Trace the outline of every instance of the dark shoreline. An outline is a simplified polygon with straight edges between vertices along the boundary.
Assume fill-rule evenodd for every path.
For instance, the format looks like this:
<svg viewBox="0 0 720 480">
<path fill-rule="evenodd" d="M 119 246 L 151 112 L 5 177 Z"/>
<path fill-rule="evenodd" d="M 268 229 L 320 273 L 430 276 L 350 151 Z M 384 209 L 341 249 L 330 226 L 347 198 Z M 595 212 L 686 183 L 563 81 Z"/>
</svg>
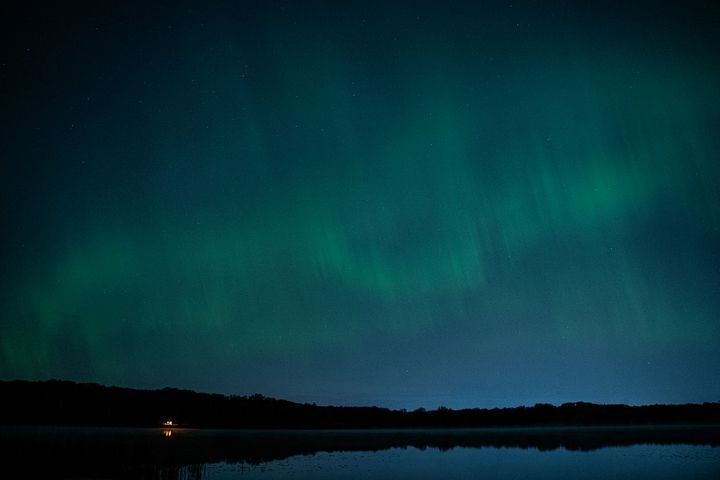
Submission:
<svg viewBox="0 0 720 480">
<path fill-rule="evenodd" d="M 303 404 L 256 395 L 246 396 L 229 396 L 166 388 L 161 390 L 143 390 L 59 381 L 34 382 L 18 381 L 0 381 L 0 425 L 46 425 L 132 427 L 157 427 L 170 420 L 174 424 L 193 428 L 290 430 L 463 428 L 554 427 L 668 425 L 720 425 L 720 403 L 639 406 L 595 404 L 584 402 L 566 403 L 559 406 L 539 404 L 529 407 L 454 410 L 442 407 L 435 410 L 418 409 L 411 411 L 372 407 L 319 406 L 312 404 Z"/>
<path fill-rule="evenodd" d="M 609 447 L 627 447 L 635 445 L 671 446 L 678 445 L 720 447 L 720 426 L 677 426 L 553 427 L 466 429 L 305 430 L 233 430 L 140 428 L 0 426 L 0 448 L 6 460 L 2 466 L 10 472 L 21 471 L 32 476 L 90 478 L 186 478 L 178 473 L 183 469 L 198 473 L 194 478 L 201 478 L 202 465 L 224 462 L 231 464 L 259 465 L 300 455 L 343 452 L 376 452 L 396 448 L 437 449 L 445 451 L 457 448 L 534 449 L 542 453 L 562 449 L 573 452 L 589 452 Z"/>
</svg>

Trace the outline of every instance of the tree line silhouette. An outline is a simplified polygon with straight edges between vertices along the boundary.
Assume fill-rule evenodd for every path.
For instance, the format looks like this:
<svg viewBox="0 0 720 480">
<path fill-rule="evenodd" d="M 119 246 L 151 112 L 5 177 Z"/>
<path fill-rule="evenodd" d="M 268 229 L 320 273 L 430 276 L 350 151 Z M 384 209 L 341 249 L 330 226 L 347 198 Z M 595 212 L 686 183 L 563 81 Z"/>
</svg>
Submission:
<svg viewBox="0 0 720 480">
<path fill-rule="evenodd" d="M 103 386 L 98 384 L 52 380 L 42 382 L 0 381 L 0 425 L 54 425 L 156 427 L 167 421 L 184 426 L 203 428 L 288 429 L 401 428 L 459 428 L 482 427 L 636 425 L 720 424 L 720 403 L 633 406 L 617 404 L 567 403 L 561 405 L 539 404 L 529 407 L 481 409 L 477 408 L 455 410 L 443 407 L 433 410 L 418 409 L 411 411 L 372 407 L 319 406 L 269 398 L 259 394 L 247 396 L 231 396 L 176 389 L 146 390 Z"/>
</svg>

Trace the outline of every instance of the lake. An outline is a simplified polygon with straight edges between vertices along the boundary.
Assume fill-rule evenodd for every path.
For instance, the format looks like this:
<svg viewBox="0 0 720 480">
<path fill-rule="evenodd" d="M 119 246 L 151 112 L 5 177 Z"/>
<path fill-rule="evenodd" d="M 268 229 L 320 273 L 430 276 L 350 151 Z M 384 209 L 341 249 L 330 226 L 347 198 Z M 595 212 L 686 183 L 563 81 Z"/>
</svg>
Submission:
<svg viewBox="0 0 720 480">
<path fill-rule="evenodd" d="M 720 427 L 641 427 L 423 430 L 251 431 L 182 429 L 156 429 L 0 427 L 0 447 L 2 454 L 2 477 L 88 478 L 219 479 L 330 479 L 524 479 L 720 479 Z"/>
</svg>

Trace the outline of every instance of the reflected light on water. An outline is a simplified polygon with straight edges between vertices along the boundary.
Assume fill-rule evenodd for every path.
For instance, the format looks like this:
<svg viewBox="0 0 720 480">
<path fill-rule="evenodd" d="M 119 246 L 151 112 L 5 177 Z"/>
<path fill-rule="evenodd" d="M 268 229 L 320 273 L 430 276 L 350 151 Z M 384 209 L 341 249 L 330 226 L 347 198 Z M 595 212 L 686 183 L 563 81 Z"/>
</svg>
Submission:
<svg viewBox="0 0 720 480">
<path fill-rule="evenodd" d="M 340 477 L 346 480 L 385 480 L 398 478 L 465 479 L 474 474 L 490 480 L 510 480 L 520 478 L 582 478 L 586 480 L 604 480 L 609 478 L 671 480 L 690 478 L 701 480 L 718 480 L 720 469 L 720 433 L 716 427 L 571 428 L 458 430 L 440 429 L 421 431 L 258 431 L 161 428 L 151 429 L 0 427 L 0 466 L 3 472 L 26 471 L 29 478 L 149 478 L 159 480 L 227 480 L 241 476 L 246 480 L 272 480 Z"/>
</svg>

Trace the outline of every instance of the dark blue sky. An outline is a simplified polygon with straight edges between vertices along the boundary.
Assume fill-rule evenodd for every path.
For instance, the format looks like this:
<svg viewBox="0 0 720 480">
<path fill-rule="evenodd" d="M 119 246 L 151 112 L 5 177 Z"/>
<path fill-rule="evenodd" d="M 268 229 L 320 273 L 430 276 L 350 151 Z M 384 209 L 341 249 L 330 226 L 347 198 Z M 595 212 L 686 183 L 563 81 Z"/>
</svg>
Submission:
<svg viewBox="0 0 720 480">
<path fill-rule="evenodd" d="M 255 393 L 317 403 L 376 404 L 393 407 L 488 406 L 578 401 L 644 403 L 720 400 L 720 56 L 719 11 L 712 2 L 491 2 L 266 2 L 123 2 L 119 5 L 26 5 L 10 2 L 3 9 L 0 69 L 1 165 L 0 379 L 61 378 L 137 387 L 173 386 L 225 393 Z"/>
</svg>

